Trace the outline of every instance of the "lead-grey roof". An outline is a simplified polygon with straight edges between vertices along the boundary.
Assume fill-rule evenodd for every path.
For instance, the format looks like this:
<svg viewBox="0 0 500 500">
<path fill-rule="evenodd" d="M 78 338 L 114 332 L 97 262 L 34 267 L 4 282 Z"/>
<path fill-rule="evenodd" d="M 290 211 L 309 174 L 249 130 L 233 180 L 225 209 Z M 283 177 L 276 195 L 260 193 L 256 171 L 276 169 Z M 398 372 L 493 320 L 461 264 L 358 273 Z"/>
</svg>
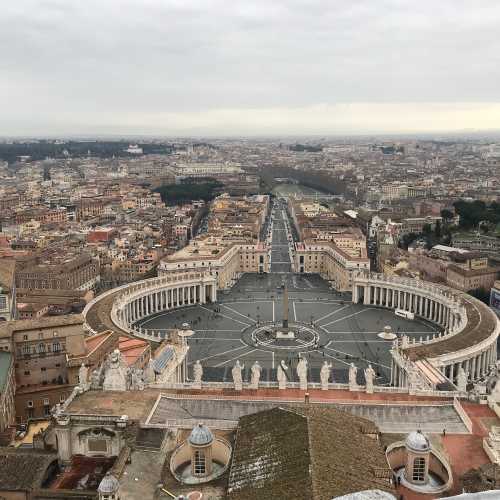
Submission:
<svg viewBox="0 0 500 500">
<path fill-rule="evenodd" d="M 10 352 L 0 351 L 0 393 L 3 392 L 6 385 L 10 367 L 12 360 L 12 356 Z"/>
<path fill-rule="evenodd" d="M 193 428 L 190 435 L 188 439 L 189 443 L 190 443 L 196 446 L 202 446 L 210 444 L 213 440 L 213 435 L 209 428 L 200 423 L 195 427 Z"/>
</svg>

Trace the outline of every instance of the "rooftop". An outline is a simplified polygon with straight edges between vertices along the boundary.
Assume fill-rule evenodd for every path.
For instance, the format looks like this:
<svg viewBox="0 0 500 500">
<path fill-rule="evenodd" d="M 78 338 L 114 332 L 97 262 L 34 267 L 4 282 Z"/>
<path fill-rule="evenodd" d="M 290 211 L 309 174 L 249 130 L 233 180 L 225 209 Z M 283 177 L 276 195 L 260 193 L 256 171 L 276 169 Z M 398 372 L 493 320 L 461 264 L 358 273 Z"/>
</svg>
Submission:
<svg viewBox="0 0 500 500">
<path fill-rule="evenodd" d="M 6 259 L 0 259 L 0 288 L 5 292 L 11 291 L 14 285 L 15 279 L 15 261 Z"/>
<path fill-rule="evenodd" d="M 498 326 L 498 319 L 492 310 L 481 302 L 466 294 L 462 294 L 463 303 L 465 307 L 468 320 L 465 328 L 460 332 L 452 336 L 446 337 L 436 343 L 411 346 L 405 350 L 411 360 L 429 358 L 433 358 L 473 346 L 487 339 L 494 331 Z"/>
<path fill-rule="evenodd" d="M 8 380 L 8 376 L 10 367 L 12 362 L 12 356 L 10 352 L 0 351 L 0 394 L 3 392 Z"/>
<path fill-rule="evenodd" d="M 57 454 L 33 449 L 9 448 L 0 448 L 0 489 L 14 491 L 24 491 L 33 489 L 41 486 L 46 478 L 47 470 L 52 462 L 57 461 Z"/>
<path fill-rule="evenodd" d="M 389 482 L 390 473 L 382 446 L 372 435 L 378 431 L 371 421 L 356 417 L 339 410 L 302 405 L 287 409 L 277 408 L 242 417 L 239 422 L 229 481 L 228 498 L 241 500 L 254 499 L 260 490 L 267 499 L 323 499 L 367 489 L 376 489 L 393 492 Z"/>
<path fill-rule="evenodd" d="M 76 314 L 74 315 L 49 316 L 33 319 L 20 320 L 12 321 L 0 324 L 0 337 L 9 337 L 14 333 L 19 331 L 40 329 L 81 324 L 83 325 L 83 319 L 81 315 Z"/>
</svg>

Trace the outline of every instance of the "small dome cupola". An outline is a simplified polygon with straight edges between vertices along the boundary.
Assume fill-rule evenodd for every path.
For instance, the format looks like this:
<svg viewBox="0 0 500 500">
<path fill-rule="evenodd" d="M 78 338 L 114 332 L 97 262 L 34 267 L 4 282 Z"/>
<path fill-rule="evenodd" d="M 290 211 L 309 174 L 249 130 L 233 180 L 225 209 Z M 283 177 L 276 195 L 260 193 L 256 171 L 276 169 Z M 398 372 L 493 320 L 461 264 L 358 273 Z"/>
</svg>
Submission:
<svg viewBox="0 0 500 500">
<path fill-rule="evenodd" d="M 118 479 L 109 471 L 108 471 L 99 484 L 98 489 L 99 500 L 119 500 L 119 489 L 120 487 Z"/>
<path fill-rule="evenodd" d="M 190 435 L 188 439 L 189 443 L 194 446 L 207 446 L 211 444 L 214 438 L 212 433 L 208 427 L 201 423 L 200 423 L 195 427 L 193 428 Z"/>
<path fill-rule="evenodd" d="M 413 431 L 407 436 L 405 444 L 407 448 L 413 451 L 422 453 L 430 451 L 430 443 L 427 437 L 419 430 L 417 431 Z"/>
</svg>

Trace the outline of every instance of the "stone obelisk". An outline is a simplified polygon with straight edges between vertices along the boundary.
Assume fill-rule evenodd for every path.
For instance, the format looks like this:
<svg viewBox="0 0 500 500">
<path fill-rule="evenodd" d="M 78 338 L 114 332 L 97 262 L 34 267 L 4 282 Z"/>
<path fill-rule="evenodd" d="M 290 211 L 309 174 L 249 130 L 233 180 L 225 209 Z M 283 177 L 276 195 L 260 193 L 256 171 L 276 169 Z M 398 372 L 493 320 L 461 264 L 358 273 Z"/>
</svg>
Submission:
<svg viewBox="0 0 500 500">
<path fill-rule="evenodd" d="M 283 320 L 282 324 L 283 332 L 288 332 L 288 291 L 287 284 L 285 283 L 283 299 Z"/>
</svg>

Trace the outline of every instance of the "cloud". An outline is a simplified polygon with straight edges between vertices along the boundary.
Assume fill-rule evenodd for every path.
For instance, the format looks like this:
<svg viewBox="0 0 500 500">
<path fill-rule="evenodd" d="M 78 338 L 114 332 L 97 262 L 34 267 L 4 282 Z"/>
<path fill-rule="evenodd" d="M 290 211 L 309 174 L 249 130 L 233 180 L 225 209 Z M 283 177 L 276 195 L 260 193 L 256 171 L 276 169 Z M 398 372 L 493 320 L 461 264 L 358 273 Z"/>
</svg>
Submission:
<svg viewBox="0 0 500 500">
<path fill-rule="evenodd" d="M 293 126 L 298 134 L 331 127 L 363 131 L 416 129 L 435 130 L 436 124 L 463 128 L 490 128 L 499 111 L 495 103 L 500 102 L 500 4 L 494 0 L 449 0 L 412 2 L 397 0 L 252 0 L 87 0 L 81 3 L 64 0 L 5 0 L 0 18 L 0 44 L 4 48 L 0 62 L 0 134 L 10 135 L 31 132 L 115 131 L 158 127 L 158 131 L 207 130 L 222 134 L 236 128 L 250 133 Z M 335 123 L 320 109 L 334 110 L 336 117 Z M 399 120 L 386 118 L 398 115 L 396 109 L 404 114 Z M 453 114 L 465 122 L 448 119 Z M 431 113 L 426 121 L 420 111 Z M 471 104 L 475 111 L 464 111 Z M 281 121 L 277 115 L 290 117 Z"/>
</svg>

